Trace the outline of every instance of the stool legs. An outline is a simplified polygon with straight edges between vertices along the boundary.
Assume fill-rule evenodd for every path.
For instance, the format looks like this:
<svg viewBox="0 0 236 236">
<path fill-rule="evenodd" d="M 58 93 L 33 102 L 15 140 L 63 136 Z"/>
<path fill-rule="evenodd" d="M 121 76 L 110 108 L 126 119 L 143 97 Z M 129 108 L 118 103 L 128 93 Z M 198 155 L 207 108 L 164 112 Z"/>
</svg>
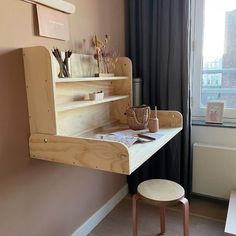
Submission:
<svg viewBox="0 0 236 236">
<path fill-rule="evenodd" d="M 159 207 L 160 211 L 160 227 L 161 231 L 159 235 L 165 235 L 165 207 Z"/>
<path fill-rule="evenodd" d="M 141 197 L 137 194 L 135 194 L 132 196 L 133 212 L 133 236 L 137 236 L 137 232 L 138 228 L 137 230 L 138 212 L 137 202 L 140 198 Z"/>
<path fill-rule="evenodd" d="M 189 236 L 189 203 L 187 199 L 186 198 L 182 198 L 180 201 L 181 205 L 182 203 L 183 211 L 183 228 L 184 236 Z"/>
<path fill-rule="evenodd" d="M 183 217 L 183 235 L 185 236 L 189 236 L 189 203 L 187 199 L 186 198 L 182 198 L 180 201 L 181 205 L 182 203 Z M 138 222 L 138 209 L 137 204 L 140 197 L 138 194 L 134 194 L 132 197 L 133 217 L 133 236 L 137 236 L 138 234 L 138 226 L 137 228 Z M 159 235 L 165 235 L 165 207 L 160 207 L 160 227 L 161 231 Z"/>
</svg>

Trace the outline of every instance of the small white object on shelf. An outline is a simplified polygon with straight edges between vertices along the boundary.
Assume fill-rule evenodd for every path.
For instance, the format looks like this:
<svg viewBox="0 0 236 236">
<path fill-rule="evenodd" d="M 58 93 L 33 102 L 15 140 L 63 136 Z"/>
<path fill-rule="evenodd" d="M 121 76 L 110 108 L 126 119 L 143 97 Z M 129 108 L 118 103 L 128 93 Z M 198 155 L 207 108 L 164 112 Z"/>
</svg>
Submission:
<svg viewBox="0 0 236 236">
<path fill-rule="evenodd" d="M 104 96 L 104 92 L 100 91 L 102 92 L 97 92 L 89 93 L 89 96 L 90 100 L 103 100 Z"/>
</svg>

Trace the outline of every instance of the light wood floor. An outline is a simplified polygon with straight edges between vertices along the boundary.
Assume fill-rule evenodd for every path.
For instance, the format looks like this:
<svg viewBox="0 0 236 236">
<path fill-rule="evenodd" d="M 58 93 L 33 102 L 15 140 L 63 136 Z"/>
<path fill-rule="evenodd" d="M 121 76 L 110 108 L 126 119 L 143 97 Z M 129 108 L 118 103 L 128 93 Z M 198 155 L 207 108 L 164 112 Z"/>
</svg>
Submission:
<svg viewBox="0 0 236 236">
<path fill-rule="evenodd" d="M 224 227 L 227 211 L 227 203 L 218 201 L 195 198 L 193 198 L 190 203 L 190 236 L 222 236 L 224 231 Z M 108 215 L 88 236 L 128 236 L 132 235 L 132 205 L 131 196 L 128 196 L 120 202 Z M 139 236 L 157 236 L 159 231 L 159 211 L 157 207 L 151 206 L 141 201 L 139 205 Z M 166 214 L 166 236 L 182 236 L 182 218 L 179 205 L 174 207 L 168 208 Z"/>
</svg>

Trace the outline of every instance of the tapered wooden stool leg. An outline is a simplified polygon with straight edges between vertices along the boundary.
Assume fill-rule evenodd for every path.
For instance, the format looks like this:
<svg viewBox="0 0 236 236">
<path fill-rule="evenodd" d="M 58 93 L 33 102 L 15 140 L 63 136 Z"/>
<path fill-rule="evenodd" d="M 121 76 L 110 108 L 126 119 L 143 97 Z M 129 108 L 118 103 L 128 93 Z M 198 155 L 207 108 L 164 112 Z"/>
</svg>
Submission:
<svg viewBox="0 0 236 236">
<path fill-rule="evenodd" d="M 161 231 L 159 235 L 165 235 L 165 207 L 161 207 L 159 208 L 160 210 L 160 227 Z"/>
<path fill-rule="evenodd" d="M 137 232 L 138 228 L 137 230 L 138 213 L 138 209 L 137 205 L 138 201 L 140 198 L 141 197 L 137 194 L 134 194 L 132 198 L 133 210 L 133 236 L 137 236 L 138 235 Z"/>
<path fill-rule="evenodd" d="M 183 226 L 184 236 L 189 236 L 189 203 L 187 199 L 185 198 L 183 198 L 179 201 L 182 203 L 183 211 Z"/>
</svg>

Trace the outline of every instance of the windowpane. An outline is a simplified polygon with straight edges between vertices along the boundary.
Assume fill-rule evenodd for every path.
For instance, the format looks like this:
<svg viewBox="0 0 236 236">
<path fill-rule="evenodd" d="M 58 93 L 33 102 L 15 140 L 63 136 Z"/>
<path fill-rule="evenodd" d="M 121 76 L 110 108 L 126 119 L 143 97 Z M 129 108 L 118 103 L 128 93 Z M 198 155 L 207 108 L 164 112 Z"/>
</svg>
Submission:
<svg viewBox="0 0 236 236">
<path fill-rule="evenodd" d="M 208 101 L 217 100 L 224 100 L 226 108 L 236 108 L 236 0 L 205 0 L 204 27 L 203 50 L 202 78 L 201 83 L 201 107 L 205 107 Z"/>
</svg>

